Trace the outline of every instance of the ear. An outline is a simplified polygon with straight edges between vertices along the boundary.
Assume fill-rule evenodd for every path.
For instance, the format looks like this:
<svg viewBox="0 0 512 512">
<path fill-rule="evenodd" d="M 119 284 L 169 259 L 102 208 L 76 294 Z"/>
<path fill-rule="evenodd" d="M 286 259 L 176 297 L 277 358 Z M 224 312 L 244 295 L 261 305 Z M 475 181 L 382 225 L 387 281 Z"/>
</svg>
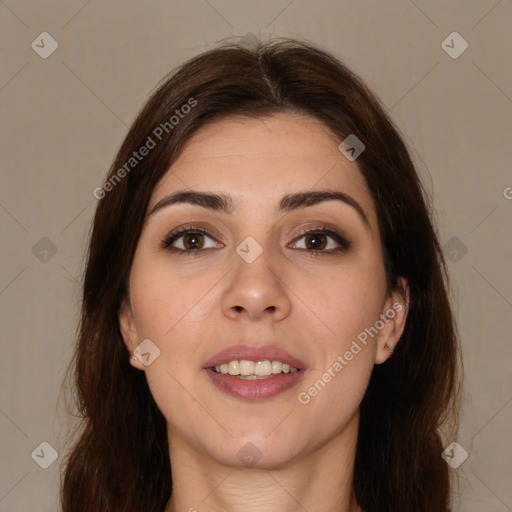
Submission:
<svg viewBox="0 0 512 512">
<path fill-rule="evenodd" d="M 376 338 L 377 346 L 377 351 L 375 360 L 375 364 L 380 364 L 388 360 L 399 341 L 404 329 L 409 308 L 409 299 L 410 295 L 408 281 L 404 278 L 400 276 L 398 285 L 390 294 L 386 300 L 382 313 L 379 318 L 384 325 L 380 330 Z"/>
<path fill-rule="evenodd" d="M 139 344 L 139 339 L 131 307 L 127 299 L 123 297 L 119 313 L 119 324 L 121 333 L 126 346 L 131 355 L 130 358 L 130 364 L 140 370 L 144 370 L 144 364 L 132 353 Z"/>
</svg>

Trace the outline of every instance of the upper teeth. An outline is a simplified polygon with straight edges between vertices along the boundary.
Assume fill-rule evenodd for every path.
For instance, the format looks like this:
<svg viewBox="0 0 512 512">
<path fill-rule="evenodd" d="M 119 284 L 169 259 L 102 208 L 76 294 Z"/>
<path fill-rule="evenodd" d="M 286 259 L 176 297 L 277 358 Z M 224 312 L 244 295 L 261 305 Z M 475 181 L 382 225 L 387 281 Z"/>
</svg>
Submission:
<svg viewBox="0 0 512 512">
<path fill-rule="evenodd" d="M 264 376 L 268 376 L 272 374 L 287 373 L 294 373 L 298 371 L 298 369 L 280 361 L 275 361 L 265 360 L 256 362 L 247 360 L 235 360 L 214 367 L 218 373 L 234 375 L 251 376 L 249 375 Z"/>
</svg>

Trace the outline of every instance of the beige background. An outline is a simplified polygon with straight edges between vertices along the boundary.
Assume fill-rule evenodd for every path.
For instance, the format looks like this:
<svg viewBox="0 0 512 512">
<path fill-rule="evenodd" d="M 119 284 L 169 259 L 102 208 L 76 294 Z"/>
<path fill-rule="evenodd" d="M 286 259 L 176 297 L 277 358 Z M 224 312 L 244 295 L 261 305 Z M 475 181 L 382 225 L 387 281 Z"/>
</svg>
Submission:
<svg viewBox="0 0 512 512">
<path fill-rule="evenodd" d="M 135 114 L 159 80 L 175 66 L 222 38 L 245 35 L 304 37 L 331 50 L 369 82 L 400 127 L 434 201 L 443 245 L 448 244 L 449 265 L 457 291 L 453 298 L 460 325 L 466 368 L 466 398 L 459 442 L 470 456 L 455 472 L 461 477 L 461 497 L 454 510 L 473 512 L 512 511 L 512 449 L 510 439 L 512 420 L 512 340 L 511 222 L 512 218 L 512 105 L 512 2 L 505 0 L 457 1 L 395 0 L 391 1 L 279 0 L 208 0 L 102 1 L 0 0 L 0 46 L 1 162 L 0 221 L 2 236 L 2 264 L 0 268 L 0 306 L 2 326 L 0 425 L 1 434 L 0 511 L 58 511 L 58 482 L 63 435 L 68 427 L 57 400 L 64 369 L 71 356 L 80 297 L 79 278 L 82 269 L 86 238 L 96 203 L 91 191 L 100 184 Z M 43 442 L 48 442 L 60 456 L 47 470 L 41 468 L 30 455 Z M 58 43 L 58 50 L 43 60 L 30 44 L 46 30 Z M 455 30 L 470 44 L 458 58 L 449 57 L 441 43 Z M 461 45 L 447 41 L 457 51 Z"/>
</svg>

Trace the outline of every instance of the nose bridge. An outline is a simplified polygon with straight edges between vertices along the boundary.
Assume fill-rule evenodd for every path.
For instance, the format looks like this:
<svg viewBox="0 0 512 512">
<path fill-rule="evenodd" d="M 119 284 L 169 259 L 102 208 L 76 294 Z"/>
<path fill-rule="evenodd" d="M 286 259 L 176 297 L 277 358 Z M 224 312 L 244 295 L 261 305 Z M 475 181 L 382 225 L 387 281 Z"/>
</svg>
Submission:
<svg viewBox="0 0 512 512">
<path fill-rule="evenodd" d="M 279 270 L 279 252 L 273 249 L 267 240 L 261 244 L 252 236 L 247 236 L 236 247 L 231 257 L 232 259 L 231 266 L 233 270 L 230 283 L 224 294 L 222 307 L 225 313 L 229 316 L 244 314 L 254 319 L 262 315 L 267 311 L 271 312 L 278 319 L 288 315 L 291 306 L 286 287 L 282 281 Z M 262 242 L 265 235 L 264 229 L 259 237 Z"/>
</svg>

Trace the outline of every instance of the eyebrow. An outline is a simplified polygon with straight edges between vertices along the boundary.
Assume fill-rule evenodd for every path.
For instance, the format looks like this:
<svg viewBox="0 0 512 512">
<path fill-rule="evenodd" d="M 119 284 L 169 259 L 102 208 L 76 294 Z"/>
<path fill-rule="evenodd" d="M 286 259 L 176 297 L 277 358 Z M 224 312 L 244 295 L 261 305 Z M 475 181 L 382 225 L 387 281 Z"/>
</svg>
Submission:
<svg viewBox="0 0 512 512">
<path fill-rule="evenodd" d="M 357 212 L 367 228 L 370 228 L 369 220 L 360 204 L 351 196 L 341 191 L 321 190 L 315 191 L 303 191 L 290 194 L 283 196 L 278 205 L 277 212 L 285 213 L 319 204 L 325 201 L 334 200 L 340 201 L 354 208 Z M 177 204 L 191 204 L 215 211 L 229 214 L 233 213 L 235 208 L 232 198 L 225 194 L 214 193 L 190 190 L 181 190 L 165 197 L 155 204 L 147 216 L 152 216 L 158 211 L 169 206 Z"/>
</svg>

